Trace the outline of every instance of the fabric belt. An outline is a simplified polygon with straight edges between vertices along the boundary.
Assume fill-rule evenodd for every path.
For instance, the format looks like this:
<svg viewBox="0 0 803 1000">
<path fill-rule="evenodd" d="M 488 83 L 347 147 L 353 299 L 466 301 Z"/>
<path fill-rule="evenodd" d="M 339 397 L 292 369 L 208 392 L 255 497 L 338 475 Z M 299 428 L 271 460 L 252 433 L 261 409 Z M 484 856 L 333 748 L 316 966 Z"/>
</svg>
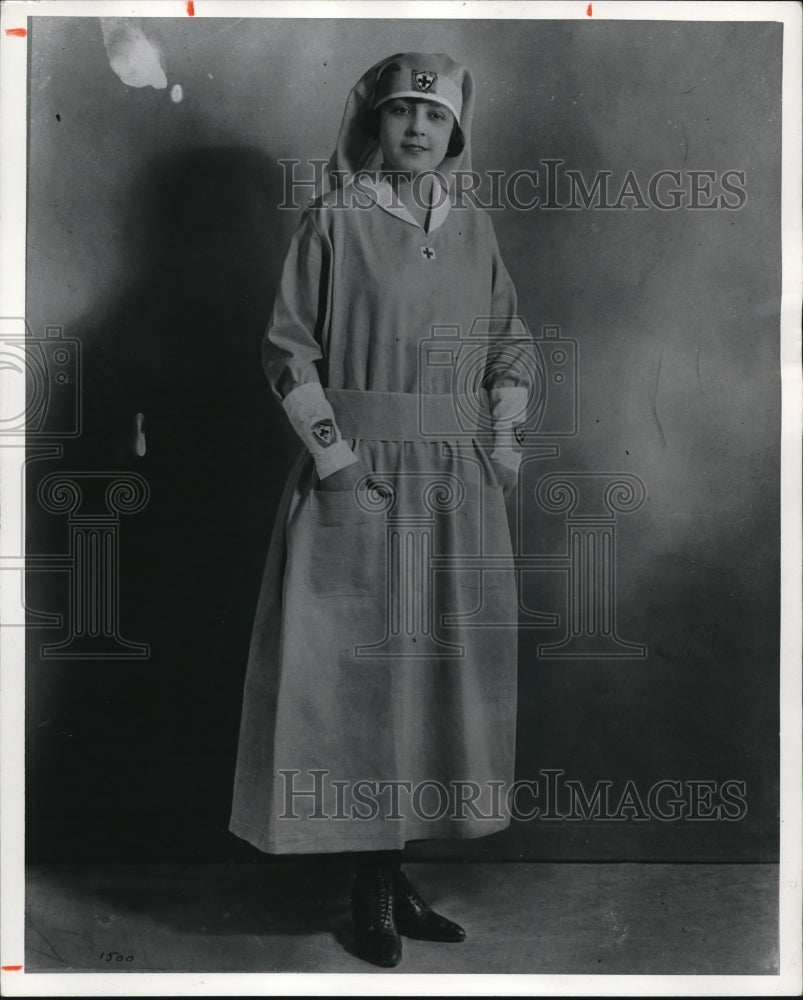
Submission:
<svg viewBox="0 0 803 1000">
<path fill-rule="evenodd" d="M 326 389 L 325 393 L 335 414 L 337 425 L 344 439 L 400 441 L 436 441 L 474 434 L 483 415 L 488 416 L 487 399 L 447 394 L 403 393 L 335 389 Z"/>
</svg>

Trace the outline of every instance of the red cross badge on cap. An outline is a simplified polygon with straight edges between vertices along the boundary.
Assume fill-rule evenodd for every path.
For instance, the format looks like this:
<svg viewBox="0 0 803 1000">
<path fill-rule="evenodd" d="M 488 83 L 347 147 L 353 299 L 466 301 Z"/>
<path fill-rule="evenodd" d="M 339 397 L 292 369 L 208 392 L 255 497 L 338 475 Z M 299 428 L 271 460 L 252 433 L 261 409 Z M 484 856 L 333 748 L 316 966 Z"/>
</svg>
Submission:
<svg viewBox="0 0 803 1000">
<path fill-rule="evenodd" d="M 420 91 L 425 93 L 430 91 L 437 78 L 437 73 L 430 71 L 426 71 L 412 70 L 412 81 L 415 88 Z"/>
</svg>

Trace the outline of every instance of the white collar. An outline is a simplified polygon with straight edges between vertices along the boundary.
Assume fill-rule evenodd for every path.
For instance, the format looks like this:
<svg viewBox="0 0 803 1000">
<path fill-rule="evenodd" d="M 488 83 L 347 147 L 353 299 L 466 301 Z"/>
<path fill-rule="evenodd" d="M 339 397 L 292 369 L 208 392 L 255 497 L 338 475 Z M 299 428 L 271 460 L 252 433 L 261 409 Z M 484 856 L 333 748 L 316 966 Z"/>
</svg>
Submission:
<svg viewBox="0 0 803 1000">
<path fill-rule="evenodd" d="M 354 178 L 353 184 L 359 192 L 368 195 L 379 208 L 429 234 L 442 226 L 451 208 L 451 196 L 442 178 L 438 178 L 438 183 L 432 182 L 429 186 L 429 226 L 425 230 L 403 204 L 394 190 L 388 176 L 370 173 L 362 173 Z"/>
</svg>

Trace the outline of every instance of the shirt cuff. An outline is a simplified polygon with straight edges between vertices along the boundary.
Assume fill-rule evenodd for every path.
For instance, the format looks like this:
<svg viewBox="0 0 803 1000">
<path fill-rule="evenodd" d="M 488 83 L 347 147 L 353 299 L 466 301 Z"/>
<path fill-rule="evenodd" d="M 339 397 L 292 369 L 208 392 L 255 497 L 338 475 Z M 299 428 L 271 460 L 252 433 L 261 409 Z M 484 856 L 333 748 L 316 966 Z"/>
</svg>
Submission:
<svg viewBox="0 0 803 1000">
<path fill-rule="evenodd" d="M 358 460 L 348 445 L 342 438 L 336 423 L 334 412 L 319 381 L 298 384 L 283 400 L 282 405 L 293 427 L 314 458 L 319 477 L 323 478 Z"/>
</svg>

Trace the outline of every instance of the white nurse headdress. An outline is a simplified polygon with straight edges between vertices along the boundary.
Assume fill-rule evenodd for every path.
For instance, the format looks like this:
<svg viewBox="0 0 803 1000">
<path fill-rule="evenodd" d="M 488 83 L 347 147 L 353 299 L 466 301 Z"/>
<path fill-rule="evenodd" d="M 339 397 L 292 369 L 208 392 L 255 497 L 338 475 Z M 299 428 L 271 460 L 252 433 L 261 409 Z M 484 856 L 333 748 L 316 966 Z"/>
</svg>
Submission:
<svg viewBox="0 0 803 1000">
<path fill-rule="evenodd" d="M 347 99 L 336 148 L 324 171 L 323 187 L 318 194 L 343 186 L 355 174 L 362 170 L 378 170 L 383 159 L 377 136 L 376 111 L 383 103 L 398 97 L 413 97 L 435 101 L 452 110 L 463 140 L 463 150 L 455 156 L 448 156 L 439 170 L 446 175 L 457 169 L 471 170 L 470 129 L 474 106 L 474 85 L 470 71 L 444 54 L 400 53 L 382 60 L 367 71 L 353 87 Z"/>
</svg>

